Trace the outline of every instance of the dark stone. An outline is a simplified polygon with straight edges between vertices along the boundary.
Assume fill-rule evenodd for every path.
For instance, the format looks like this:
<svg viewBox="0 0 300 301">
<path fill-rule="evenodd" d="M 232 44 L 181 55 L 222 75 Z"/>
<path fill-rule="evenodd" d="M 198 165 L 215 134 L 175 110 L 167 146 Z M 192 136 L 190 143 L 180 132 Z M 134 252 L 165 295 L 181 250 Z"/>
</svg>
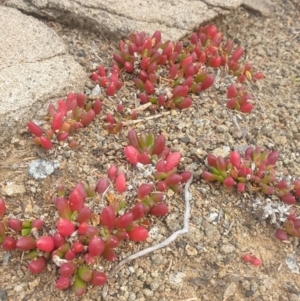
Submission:
<svg viewBox="0 0 300 301">
<path fill-rule="evenodd" d="M 7 299 L 7 293 L 5 289 L 4 291 L 4 289 L 0 287 L 0 301 L 6 301 Z"/>
<path fill-rule="evenodd" d="M 185 136 L 181 138 L 181 141 L 184 143 L 189 143 L 190 142 L 190 138 L 187 136 Z"/>
<path fill-rule="evenodd" d="M 245 296 L 248 298 L 252 296 L 255 292 L 252 290 L 248 290 L 245 292 Z"/>
</svg>

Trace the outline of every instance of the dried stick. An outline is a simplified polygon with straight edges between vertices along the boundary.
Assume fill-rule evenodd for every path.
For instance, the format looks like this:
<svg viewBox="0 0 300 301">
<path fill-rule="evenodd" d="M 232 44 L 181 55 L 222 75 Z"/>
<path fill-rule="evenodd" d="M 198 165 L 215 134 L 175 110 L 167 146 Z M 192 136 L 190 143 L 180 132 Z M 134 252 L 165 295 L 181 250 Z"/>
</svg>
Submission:
<svg viewBox="0 0 300 301">
<path fill-rule="evenodd" d="M 192 181 L 193 177 L 192 175 L 191 177 L 188 181 L 185 186 L 184 193 L 185 203 L 184 224 L 182 229 L 175 232 L 165 240 L 162 242 L 154 246 L 147 248 L 129 256 L 124 259 L 117 264 L 111 271 L 108 278 L 112 278 L 117 271 L 125 264 L 133 260 L 146 255 L 157 250 L 165 247 L 175 240 L 176 240 L 179 235 L 182 235 L 188 233 L 189 226 L 190 210 L 190 201 L 192 197 L 191 193 L 189 191 L 189 187 Z M 107 282 L 103 288 L 102 295 L 103 300 L 107 297 L 108 289 L 108 285 Z"/>
<path fill-rule="evenodd" d="M 123 126 L 131 125 L 137 123 L 144 122 L 142 121 L 154 119 L 164 116 L 165 116 L 170 114 L 169 110 L 168 112 L 158 113 L 160 114 L 149 116 L 141 119 L 126 121 L 128 122 L 122 122 Z"/>
</svg>

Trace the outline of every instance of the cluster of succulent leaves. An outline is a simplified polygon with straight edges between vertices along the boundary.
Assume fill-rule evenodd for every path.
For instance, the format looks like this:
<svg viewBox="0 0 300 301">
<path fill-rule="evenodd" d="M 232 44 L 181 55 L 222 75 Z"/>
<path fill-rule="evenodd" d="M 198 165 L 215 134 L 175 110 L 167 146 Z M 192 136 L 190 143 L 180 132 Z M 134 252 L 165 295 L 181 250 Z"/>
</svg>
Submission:
<svg viewBox="0 0 300 301">
<path fill-rule="evenodd" d="M 234 48 L 234 44 L 231 40 L 223 41 L 222 33 L 218 31 L 215 25 L 207 25 L 200 28 L 190 36 L 190 40 L 187 44 L 181 41 L 173 42 L 169 41 L 163 42 L 161 32 L 157 31 L 151 36 L 141 32 L 132 34 L 125 41 L 121 40 L 119 44 L 119 50 L 113 54 L 113 64 L 110 68 L 100 65 L 97 71 L 91 74 L 91 79 L 102 87 L 105 92 L 106 96 L 117 96 L 117 92 L 123 87 L 122 72 L 135 74 L 134 83 L 140 92 L 138 96 L 140 104 L 151 103 L 151 109 L 156 111 L 159 107 L 185 109 L 192 105 L 193 96 L 211 87 L 214 82 L 213 69 L 222 68 L 236 79 L 236 83 L 229 86 L 227 92 L 227 108 L 249 113 L 253 110 L 252 96 L 242 84 L 246 81 L 258 80 L 264 77 L 261 72 L 255 72 L 251 63 L 240 63 L 244 53 L 243 47 Z M 46 149 L 51 149 L 54 141 L 68 141 L 71 148 L 77 145 L 70 135 L 73 131 L 88 125 L 102 111 L 102 102 L 98 99 L 91 101 L 87 101 L 87 97 L 82 93 L 75 93 L 70 92 L 65 99 L 58 100 L 57 108 L 51 103 L 48 110 L 50 123 L 50 127 L 44 130 L 33 121 L 29 121 L 27 125 L 29 130 L 34 136 L 34 143 L 40 145 Z M 106 115 L 108 133 L 115 134 L 120 132 L 123 126 L 122 119 L 137 119 L 137 111 L 133 109 L 129 117 L 123 114 L 124 106 L 120 102 L 115 109 L 115 114 L 110 113 Z"/>
<path fill-rule="evenodd" d="M 151 36 L 141 32 L 130 35 L 128 39 L 119 42 L 119 50 L 112 55 L 115 64 L 111 70 L 102 66 L 91 75 L 92 79 L 106 89 L 106 95 L 113 96 L 122 87 L 118 75 L 117 68 L 136 75 L 134 82 L 137 88 L 141 91 L 139 98 L 142 104 L 150 102 L 153 110 L 160 107 L 185 109 L 192 105 L 192 95 L 208 89 L 214 84 L 214 75 L 209 72 L 209 68 L 222 68 L 236 78 L 237 85 L 233 85 L 228 93 L 229 99 L 227 103 L 227 108 L 239 110 L 245 113 L 249 112 L 254 108 L 250 101 L 252 97 L 241 84 L 246 81 L 258 80 L 264 77 L 261 72 L 255 72 L 251 63 L 240 63 L 244 53 L 243 47 L 235 48 L 232 40 L 223 41 L 222 33 L 218 31 L 215 25 L 207 25 L 201 27 L 190 36 L 190 40 L 187 44 L 180 41 L 174 42 L 170 41 L 162 42 L 161 31 L 157 31 Z"/>
<path fill-rule="evenodd" d="M 111 188 L 118 194 L 126 193 L 127 187 L 126 175 L 113 164 L 107 169 L 107 175 L 98 180 L 96 187 L 92 187 L 80 182 L 74 188 L 66 198 L 66 189 L 62 185 L 58 187 L 57 195 L 53 198 L 53 203 L 59 215 L 55 229 L 51 229 L 53 234 L 39 236 L 46 231 L 43 227 L 43 221 L 39 219 L 31 220 L 23 220 L 5 217 L 0 223 L 0 244 L 3 250 L 8 251 L 19 250 L 24 252 L 23 259 L 29 261 L 28 267 L 31 272 L 37 274 L 43 272 L 46 268 L 47 261 L 51 260 L 59 267 L 58 272 L 59 276 L 56 282 L 56 288 L 63 290 L 72 286 L 75 296 L 80 296 L 85 293 L 89 284 L 96 286 L 104 285 L 107 280 L 106 274 L 94 268 L 101 264 L 101 260 L 113 261 L 117 260 L 116 248 L 124 241 L 132 240 L 138 242 L 146 240 L 148 236 L 149 216 L 165 216 L 168 212 L 168 207 L 164 200 L 166 191 L 170 189 L 176 192 L 180 192 L 183 184 L 189 180 L 191 173 L 187 171 L 178 174 L 177 169 L 181 156 L 179 152 L 172 152 L 165 146 L 166 142 L 163 135 L 156 136 L 151 132 L 138 135 L 133 129 L 128 132 L 129 145 L 125 149 L 125 158 L 134 165 L 141 164 L 155 167 L 154 181 L 149 183 L 143 183 L 138 187 L 136 195 L 136 202 L 130 209 L 124 201 L 116 201 L 106 206 L 100 212 L 94 212 L 86 203 L 87 198 L 94 198 L 96 194 L 103 195 Z M 4 200 L 0 200 L 0 217 L 4 215 L 6 209 Z"/>
<path fill-rule="evenodd" d="M 76 93 L 70 92 L 65 99 L 59 99 L 57 103 L 57 110 L 52 103 L 49 104 L 48 111 L 50 122 L 50 127 L 44 130 L 38 125 L 32 121 L 27 122 L 27 126 L 29 130 L 34 136 L 34 143 L 41 146 L 46 149 L 52 149 L 54 137 L 56 137 L 57 141 L 69 141 L 69 145 L 72 149 L 77 146 L 76 140 L 70 139 L 69 135 L 76 130 L 90 124 L 94 119 L 102 110 L 102 103 L 98 98 L 93 102 L 86 102 L 86 96 L 82 93 Z"/>
<path fill-rule="evenodd" d="M 243 158 L 238 151 L 231 151 L 229 157 L 225 158 L 221 156 L 217 157 L 211 153 L 207 157 L 207 163 L 210 171 L 204 171 L 202 175 L 203 179 L 210 182 L 219 182 L 229 189 L 236 187 L 239 192 L 244 192 L 246 188 L 250 191 L 259 191 L 266 195 L 276 195 L 283 202 L 289 205 L 295 205 L 296 201 L 300 199 L 300 182 L 299 178 L 288 184 L 287 180 L 276 177 L 276 171 L 275 166 L 279 156 L 278 151 L 263 150 L 259 146 L 255 147 L 249 147 L 246 149 Z M 300 238 L 300 218 L 293 210 L 284 223 L 284 230 L 280 229 L 276 230 L 276 237 L 281 240 L 287 240 L 287 234 Z"/>
</svg>

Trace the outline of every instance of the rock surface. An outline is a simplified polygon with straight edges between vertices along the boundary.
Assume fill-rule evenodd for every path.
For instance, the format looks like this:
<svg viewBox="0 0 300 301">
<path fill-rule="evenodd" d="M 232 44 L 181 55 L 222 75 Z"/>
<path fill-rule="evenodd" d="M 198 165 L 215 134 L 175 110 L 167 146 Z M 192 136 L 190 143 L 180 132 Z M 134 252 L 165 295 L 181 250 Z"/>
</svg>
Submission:
<svg viewBox="0 0 300 301">
<path fill-rule="evenodd" d="M 187 34 L 200 24 L 208 21 L 216 17 L 221 14 L 225 14 L 243 4 L 243 0 L 232 0 L 228 1 L 218 0 L 206 0 L 202 1 L 196 0 L 181 0 L 175 1 L 171 0 L 165 1 L 158 0 L 148 1 L 138 0 L 122 1 L 110 0 L 106 1 L 96 0 L 82 0 L 74 1 L 68 0 L 64 1 L 56 0 L 9 0 L 6 5 L 19 9 L 28 14 L 32 14 L 74 26 L 78 25 L 100 33 L 107 36 L 112 39 L 117 39 L 125 36 L 134 31 L 144 31 L 150 34 L 159 28 L 166 39 L 176 40 Z M 252 9 L 259 9 L 258 5 Z M 267 0 L 261 0 L 262 4 Z"/>
<path fill-rule="evenodd" d="M 0 11 L 0 84 L 0 143 L 10 137 L 26 124 L 26 121 L 32 119 L 41 107 L 47 103 L 65 95 L 69 90 L 83 90 L 86 74 L 81 66 L 70 56 L 67 53 L 65 45 L 55 32 L 43 23 L 14 9 L 0 6 Z"/>
</svg>

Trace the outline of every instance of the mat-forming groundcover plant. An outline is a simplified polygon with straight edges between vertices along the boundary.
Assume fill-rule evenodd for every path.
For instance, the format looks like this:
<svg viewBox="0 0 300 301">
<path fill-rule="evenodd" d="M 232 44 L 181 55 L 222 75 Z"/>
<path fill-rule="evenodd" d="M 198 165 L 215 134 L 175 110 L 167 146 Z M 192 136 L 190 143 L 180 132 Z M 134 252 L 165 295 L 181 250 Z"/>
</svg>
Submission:
<svg viewBox="0 0 300 301">
<path fill-rule="evenodd" d="M 132 128 L 128 133 L 128 144 L 124 149 L 125 158 L 132 164 L 137 172 L 142 171 L 151 176 L 151 182 L 146 180 L 138 185 L 133 202 L 118 201 L 111 204 L 107 203 L 100 212 L 95 212 L 88 205 L 87 200 L 98 195 L 104 196 L 109 189 L 120 195 L 127 191 L 127 174 L 112 163 L 107 170 L 107 175 L 98 180 L 96 187 L 92 187 L 80 181 L 68 194 L 64 186 L 59 186 L 53 203 L 60 217 L 46 235 L 42 219 L 21 219 L 5 215 L 6 207 L 4 200 L 0 199 L 0 243 L 3 250 L 9 252 L 14 250 L 22 252 L 23 260 L 28 262 L 29 271 L 36 274 L 45 270 L 48 261 L 53 261 L 57 267 L 57 276 L 56 287 L 61 290 L 72 287 L 76 296 L 84 295 L 89 285 L 104 286 L 107 280 L 107 274 L 98 269 L 102 260 L 114 261 L 118 259 L 118 246 L 128 241 L 143 242 L 148 238 L 149 217 L 159 217 L 167 215 L 169 210 L 166 200 L 167 192 L 181 193 L 185 184 L 184 196 L 186 204 L 183 229 L 174 233 L 162 243 L 134 254 L 123 260 L 110 272 L 109 276 L 113 275 L 122 264 L 169 244 L 178 236 L 188 231 L 189 205 L 190 194 L 187 189 L 192 180 L 192 174 L 188 171 L 178 172 L 177 168 L 182 154 L 167 147 L 165 137 L 149 132 L 136 133 Z M 136 86 L 139 105 L 145 105 L 154 112 L 163 109 L 187 109 L 192 105 L 194 96 L 210 88 L 214 83 L 215 70 L 222 68 L 225 73 L 231 75 L 234 83 L 227 88 L 226 108 L 248 114 L 254 109 L 253 96 L 249 93 L 245 84 L 262 79 L 264 74 L 255 70 L 250 62 L 245 61 L 243 47 L 235 47 L 232 41 L 225 41 L 215 25 L 206 25 L 191 34 L 189 42 L 163 42 L 160 30 L 150 36 L 142 32 L 131 34 L 127 39 L 119 41 L 119 51 L 113 54 L 113 62 L 111 67 L 101 66 L 91 74 L 91 78 L 107 97 L 117 97 L 119 91 L 123 86 L 122 77 L 130 76 Z M 210 171 L 204 171 L 203 179 L 212 182 L 219 182 L 229 189 L 235 187 L 242 193 L 249 188 L 258 190 L 265 194 L 276 194 L 284 203 L 293 204 L 300 195 L 300 181 L 296 180 L 288 185 L 287 181 L 277 179 L 275 173 L 275 164 L 278 158 L 278 151 L 263 151 L 258 147 L 248 147 L 243 158 L 236 150 L 231 152 L 229 158 L 217 157 L 211 154 L 206 157 Z M 102 113 L 102 101 L 81 93 L 70 92 L 65 99 L 58 100 L 57 105 L 50 104 L 48 110 L 48 124 L 40 125 L 32 121 L 27 122 L 28 129 L 34 136 L 33 142 L 48 150 L 59 144 L 68 143 L 71 148 L 76 148 L 77 142 L 72 138 L 72 133 L 88 125 Z M 138 110 L 132 105 L 125 106 L 120 102 L 109 115 L 99 117 L 105 120 L 108 133 L 117 135 L 129 121 L 138 118 Z M 284 224 L 284 230 L 278 229 L 275 235 L 281 240 L 287 240 L 287 234 L 300 237 L 300 219 L 292 211 Z M 243 260 L 259 266 L 262 262 L 254 256 L 245 256 Z"/>
</svg>

